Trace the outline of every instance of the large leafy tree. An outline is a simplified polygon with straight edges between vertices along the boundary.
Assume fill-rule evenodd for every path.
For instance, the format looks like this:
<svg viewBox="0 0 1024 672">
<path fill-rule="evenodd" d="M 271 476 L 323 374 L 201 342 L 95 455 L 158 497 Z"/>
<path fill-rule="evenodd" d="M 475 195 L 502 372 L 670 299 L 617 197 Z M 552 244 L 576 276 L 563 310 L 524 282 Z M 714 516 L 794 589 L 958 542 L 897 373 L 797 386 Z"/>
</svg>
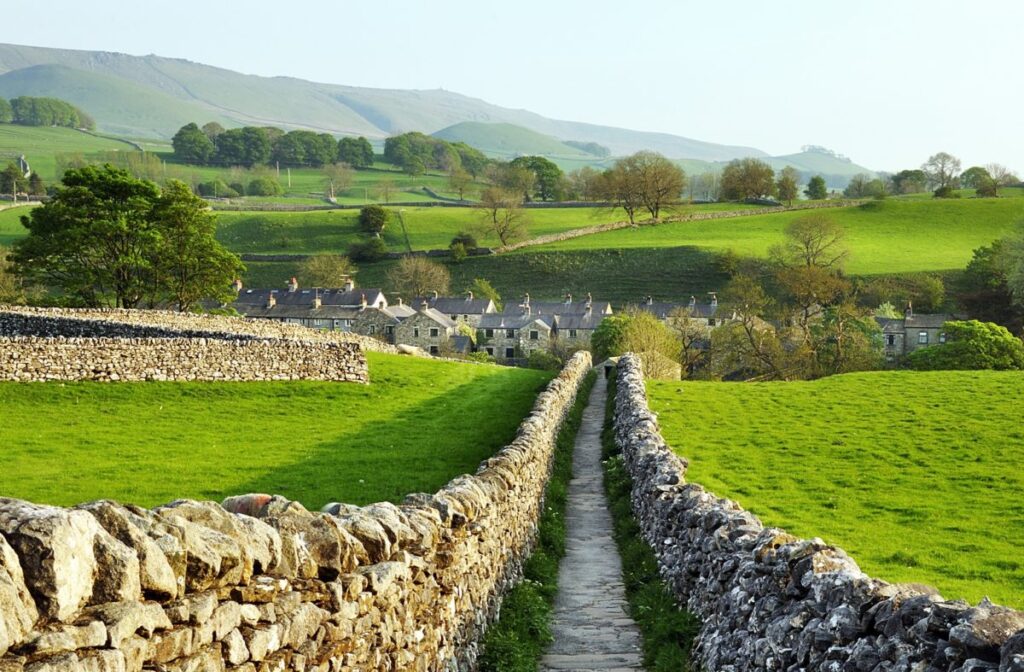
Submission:
<svg viewBox="0 0 1024 672">
<path fill-rule="evenodd" d="M 731 161 L 723 169 L 720 181 L 720 189 L 722 198 L 726 200 L 742 200 L 774 196 L 776 187 L 775 173 L 771 166 L 765 162 L 752 158 L 745 158 Z"/>
<path fill-rule="evenodd" d="M 215 145 L 208 135 L 194 123 L 189 123 L 179 129 L 172 139 L 172 144 L 175 158 L 182 163 L 203 165 L 209 162 L 216 149 Z"/>
<path fill-rule="evenodd" d="M 144 303 L 174 301 L 182 308 L 191 307 L 200 298 L 219 298 L 242 269 L 238 259 L 223 250 L 213 237 L 213 217 L 183 183 L 173 181 L 162 194 L 155 183 L 134 178 L 126 171 L 107 165 L 69 169 L 51 199 L 20 220 L 30 234 L 16 244 L 12 259 L 20 276 L 56 288 L 88 305 L 132 308 Z"/>
<path fill-rule="evenodd" d="M 946 343 L 916 350 L 908 356 L 909 365 L 917 370 L 978 369 L 1017 370 L 1024 369 L 1024 342 L 1012 335 L 1006 328 L 996 324 L 972 320 L 947 322 L 943 328 L 946 335 Z"/>
<path fill-rule="evenodd" d="M 561 200 L 564 194 L 564 173 L 555 163 L 541 156 L 523 156 L 515 159 L 508 164 L 513 168 L 520 168 L 532 172 L 534 176 L 533 193 L 525 196 L 531 196 L 543 201 Z"/>
<path fill-rule="evenodd" d="M 267 162 L 270 158 L 272 149 L 271 141 L 266 129 L 253 127 L 245 127 L 225 131 L 216 137 L 216 162 L 225 165 L 239 165 L 249 167 Z"/>
<path fill-rule="evenodd" d="M 357 138 L 346 137 L 338 141 L 337 156 L 337 160 L 347 164 L 356 168 L 363 168 L 372 167 L 374 160 L 374 154 L 372 146 L 366 138 L 361 136 Z"/>
<path fill-rule="evenodd" d="M 811 200 L 824 200 L 828 194 L 826 182 L 822 176 L 817 175 L 812 177 L 811 177 L 805 190 L 805 195 Z"/>
<path fill-rule="evenodd" d="M 155 201 L 152 213 L 152 223 L 159 235 L 157 246 L 152 252 L 153 284 L 150 301 L 170 301 L 181 311 L 194 309 L 203 298 L 226 302 L 232 299 L 231 283 L 245 271 L 238 256 L 225 249 L 215 238 L 216 219 L 203 200 L 193 194 L 187 184 L 172 179 Z"/>
</svg>

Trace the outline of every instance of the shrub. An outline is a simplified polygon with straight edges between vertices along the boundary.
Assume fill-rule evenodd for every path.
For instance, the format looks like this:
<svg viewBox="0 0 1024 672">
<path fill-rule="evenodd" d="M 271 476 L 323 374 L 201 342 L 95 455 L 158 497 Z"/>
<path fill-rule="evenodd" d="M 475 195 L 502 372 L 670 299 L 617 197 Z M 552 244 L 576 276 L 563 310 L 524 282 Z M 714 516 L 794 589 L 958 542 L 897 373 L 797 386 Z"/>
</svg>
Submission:
<svg viewBox="0 0 1024 672">
<path fill-rule="evenodd" d="M 452 243 L 450 247 L 450 253 L 452 262 L 457 264 L 463 262 L 469 256 L 465 247 L 462 243 Z"/>
<path fill-rule="evenodd" d="M 457 244 L 460 244 L 468 251 L 476 249 L 478 245 L 476 238 L 470 233 L 460 231 L 451 241 L 450 245 L 453 246 Z"/>
<path fill-rule="evenodd" d="M 381 206 L 377 205 L 369 205 L 361 208 L 358 220 L 360 228 L 366 233 L 377 234 L 381 233 L 385 228 L 389 220 L 390 212 Z"/>
<path fill-rule="evenodd" d="M 231 187 L 231 186 L 220 180 L 212 180 L 197 185 L 197 191 L 200 196 L 211 198 L 235 198 L 242 194 Z"/>
<path fill-rule="evenodd" d="M 239 196 L 245 194 L 246 190 L 244 183 L 235 181 L 227 185 Z"/>
<path fill-rule="evenodd" d="M 349 248 L 348 253 L 348 257 L 354 261 L 367 262 L 377 262 L 387 257 L 387 247 L 383 240 L 377 237 L 373 237 L 361 242 L 353 243 Z"/>
<path fill-rule="evenodd" d="M 528 367 L 543 370 L 559 370 L 562 366 L 561 360 L 554 354 L 546 350 L 535 350 L 529 355 L 528 362 Z"/>
<path fill-rule="evenodd" d="M 910 367 L 917 370 L 1024 370 L 1024 342 L 1014 336 L 1004 327 L 993 323 L 971 320 L 947 322 L 943 327 L 947 338 L 945 343 L 913 351 L 908 357 Z"/>
<path fill-rule="evenodd" d="M 935 198 L 959 198 L 960 196 L 953 187 L 949 186 L 943 186 L 936 189 L 933 193 Z"/>
<path fill-rule="evenodd" d="M 245 193 L 250 196 L 278 196 L 283 194 L 283 189 L 277 181 L 269 177 L 262 176 L 251 179 L 247 187 Z"/>
</svg>

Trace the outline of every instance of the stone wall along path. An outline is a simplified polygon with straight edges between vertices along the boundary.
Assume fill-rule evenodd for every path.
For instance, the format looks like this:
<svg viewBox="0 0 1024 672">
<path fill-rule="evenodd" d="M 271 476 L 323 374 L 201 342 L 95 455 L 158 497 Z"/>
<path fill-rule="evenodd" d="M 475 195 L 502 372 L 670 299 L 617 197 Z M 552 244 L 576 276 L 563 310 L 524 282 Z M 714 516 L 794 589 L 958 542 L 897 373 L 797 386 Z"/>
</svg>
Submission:
<svg viewBox="0 0 1024 672">
<path fill-rule="evenodd" d="M 612 522 L 602 484 L 601 440 L 607 385 L 604 377 L 599 377 L 594 387 L 576 439 L 573 461 L 573 477 L 569 484 L 566 517 L 567 537 L 566 542 L 567 552 L 560 565 L 559 586 L 552 626 L 554 642 L 541 660 L 542 671 L 642 670 L 640 630 L 628 615 L 622 575 L 622 563 L 612 535 Z"/>
</svg>

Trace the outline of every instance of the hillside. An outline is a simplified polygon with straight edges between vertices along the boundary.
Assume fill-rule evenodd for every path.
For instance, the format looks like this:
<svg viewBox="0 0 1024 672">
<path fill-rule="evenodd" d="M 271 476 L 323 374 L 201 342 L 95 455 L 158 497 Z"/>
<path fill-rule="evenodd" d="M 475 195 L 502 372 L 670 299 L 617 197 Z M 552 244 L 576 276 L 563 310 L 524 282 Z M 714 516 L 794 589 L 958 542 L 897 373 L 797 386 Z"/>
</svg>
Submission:
<svg viewBox="0 0 1024 672">
<path fill-rule="evenodd" d="M 892 581 L 929 583 L 938 587 L 947 599 L 967 598 L 974 603 L 986 595 L 996 602 L 1024 608 L 1024 563 L 1017 560 L 1024 537 L 1024 507 L 1019 496 L 1024 483 L 1024 436 L 1019 421 L 1019 403 L 1024 394 L 1024 379 L 1017 372 L 874 372 L 837 376 L 812 382 L 746 383 L 648 382 L 650 402 L 669 446 L 689 460 L 688 480 L 699 483 L 718 495 L 735 499 L 769 524 L 806 538 L 818 536 L 847 550 L 869 574 Z"/>
<path fill-rule="evenodd" d="M 383 500 L 400 501 L 410 491 L 433 491 L 455 476 L 470 471 L 513 437 L 516 427 L 551 374 L 545 372 L 444 362 L 368 353 L 372 384 L 296 382 L 250 383 L 76 383 L 48 384 L 0 383 L 0 400 L 8 419 L 0 428 L 0 490 L 7 496 L 63 506 L 104 497 L 151 507 L 182 497 L 216 500 L 249 492 L 274 492 L 299 501 L 314 511 L 331 500 L 362 504 Z M 495 401 L 500 399 L 503 413 L 493 413 Z M 73 479 L 61 478 L 70 470 L 79 475 Z"/>
<path fill-rule="evenodd" d="M 380 139 L 398 132 L 416 130 L 430 134 L 464 121 L 512 124 L 563 140 L 599 142 L 618 156 L 646 148 L 674 157 L 716 161 L 745 156 L 764 156 L 764 152 L 753 148 L 715 144 L 678 136 L 551 119 L 527 111 L 504 108 L 446 90 L 385 90 L 317 83 L 289 77 L 256 77 L 180 59 L 0 44 L 0 95 L 55 95 L 54 84 L 61 83 L 60 95 L 94 115 L 101 130 L 135 136 L 169 137 L 182 125 L 190 121 L 225 120 L 228 127 L 249 124 L 301 128 Z M 139 101 L 153 95 L 156 101 L 175 100 L 159 114 L 149 102 L 138 112 Z M 107 98 L 97 101 L 92 89 L 95 84 Z M 92 109 L 89 102 L 103 102 L 100 109 Z M 111 80 L 125 84 L 116 87 Z M 40 69 L 35 66 L 60 66 Z"/>
<path fill-rule="evenodd" d="M 462 122 L 433 133 L 434 137 L 451 142 L 463 142 L 493 157 L 506 158 L 522 155 L 537 155 L 585 160 L 599 158 L 563 143 L 556 138 L 536 132 L 526 128 L 505 123 Z"/>
</svg>

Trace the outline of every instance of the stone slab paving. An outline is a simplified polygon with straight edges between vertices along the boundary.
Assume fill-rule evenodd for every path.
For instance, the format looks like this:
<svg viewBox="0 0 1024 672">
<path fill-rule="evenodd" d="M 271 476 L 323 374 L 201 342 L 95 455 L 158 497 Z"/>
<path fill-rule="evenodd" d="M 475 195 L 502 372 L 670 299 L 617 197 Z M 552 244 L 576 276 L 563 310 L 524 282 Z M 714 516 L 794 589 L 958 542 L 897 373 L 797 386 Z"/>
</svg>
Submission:
<svg viewBox="0 0 1024 672">
<path fill-rule="evenodd" d="M 635 623 L 628 615 L 624 586 L 621 579 L 622 565 L 612 534 L 612 521 L 605 498 L 601 460 L 601 437 L 607 388 L 606 380 L 600 376 L 591 393 L 575 443 L 573 461 L 573 477 L 569 484 L 566 517 L 567 536 L 566 543 L 567 551 L 559 567 L 559 585 L 552 625 L 554 641 L 541 660 L 540 669 L 544 671 L 572 672 L 644 670 L 641 661 L 641 635 Z"/>
</svg>

